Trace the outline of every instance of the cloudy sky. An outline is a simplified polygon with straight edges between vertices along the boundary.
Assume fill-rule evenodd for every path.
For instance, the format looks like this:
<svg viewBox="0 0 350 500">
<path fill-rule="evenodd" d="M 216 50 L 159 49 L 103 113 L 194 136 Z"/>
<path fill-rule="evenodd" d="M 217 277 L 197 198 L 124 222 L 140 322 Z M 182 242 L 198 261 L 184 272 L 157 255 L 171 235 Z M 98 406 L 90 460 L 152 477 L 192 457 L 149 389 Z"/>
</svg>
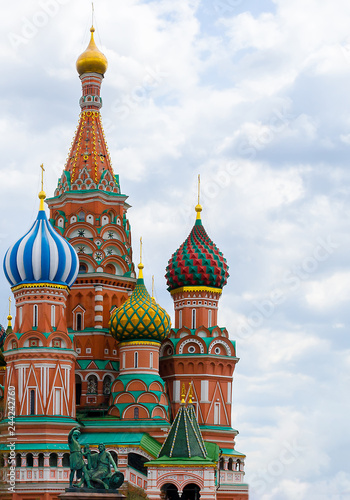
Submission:
<svg viewBox="0 0 350 500">
<path fill-rule="evenodd" d="M 240 430 L 236 449 L 247 454 L 246 469 L 252 500 L 350 500 L 349 384 L 350 380 L 349 317 L 350 285 L 349 247 L 350 65 L 350 4 L 348 0 L 119 0 L 95 0 L 96 40 L 110 62 L 102 88 L 103 103 L 102 116 L 116 174 L 120 174 L 122 190 L 129 196 L 134 252 L 138 256 L 138 238 L 143 235 L 146 282 L 155 274 L 157 300 L 172 313 L 172 301 L 166 290 L 164 271 L 171 253 L 182 243 L 193 225 L 197 173 L 201 173 L 203 220 L 207 232 L 227 257 L 231 276 L 222 296 L 219 324 L 227 327 L 236 344 L 240 360 L 235 373 L 233 426 Z M 37 212 L 41 161 L 46 165 L 45 190 L 52 195 L 64 164 L 79 116 L 80 82 L 75 69 L 75 60 L 88 44 L 91 4 L 86 0 L 18 0 L 2 5 L 0 51 L 1 66 L 0 163 L 0 255 L 29 228 Z M 6 323 L 9 285 L 1 275 L 1 323 Z"/>
</svg>

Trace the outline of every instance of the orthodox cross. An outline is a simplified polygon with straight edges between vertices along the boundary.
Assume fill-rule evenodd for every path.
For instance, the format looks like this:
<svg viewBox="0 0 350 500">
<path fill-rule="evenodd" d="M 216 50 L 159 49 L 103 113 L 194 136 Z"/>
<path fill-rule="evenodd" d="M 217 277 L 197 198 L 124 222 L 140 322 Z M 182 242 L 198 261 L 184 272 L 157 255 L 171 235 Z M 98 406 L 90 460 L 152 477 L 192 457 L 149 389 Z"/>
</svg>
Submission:
<svg viewBox="0 0 350 500">
<path fill-rule="evenodd" d="M 41 191 L 45 190 L 43 189 L 44 179 L 44 172 L 45 170 L 43 164 L 41 164 L 40 167 L 42 169 L 41 178 Z"/>
</svg>

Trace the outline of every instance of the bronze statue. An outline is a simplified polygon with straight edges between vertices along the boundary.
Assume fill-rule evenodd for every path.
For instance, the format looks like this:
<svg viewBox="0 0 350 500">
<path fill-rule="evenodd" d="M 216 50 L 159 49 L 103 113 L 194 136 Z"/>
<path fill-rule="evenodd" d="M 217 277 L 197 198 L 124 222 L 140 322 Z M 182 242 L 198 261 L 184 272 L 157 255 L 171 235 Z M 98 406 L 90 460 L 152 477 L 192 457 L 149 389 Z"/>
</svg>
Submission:
<svg viewBox="0 0 350 500">
<path fill-rule="evenodd" d="M 69 433 L 68 437 L 68 441 L 70 452 L 70 488 L 73 487 L 73 483 L 75 472 L 77 477 L 80 481 L 78 484 L 79 487 L 83 485 L 84 481 L 86 482 L 88 488 L 92 488 L 86 466 L 78 439 L 81 434 L 79 428 L 75 427 Z"/>
<path fill-rule="evenodd" d="M 70 488 L 73 487 L 73 482 L 75 471 L 77 472 L 77 478 L 81 480 L 74 486 L 83 487 L 85 483 L 88 488 L 97 489 L 109 489 L 114 490 L 120 487 L 124 481 L 124 475 L 119 471 L 113 458 L 110 452 L 106 451 L 105 445 L 101 443 L 98 447 L 99 453 L 92 454 L 88 444 L 84 446 L 83 452 L 78 441 L 80 434 L 79 428 L 74 428 L 69 432 L 68 441 L 70 449 L 70 466 L 71 470 L 70 477 Z M 111 470 L 112 466 L 115 469 L 113 474 Z M 87 465 L 84 460 L 84 456 L 87 460 Z"/>
</svg>

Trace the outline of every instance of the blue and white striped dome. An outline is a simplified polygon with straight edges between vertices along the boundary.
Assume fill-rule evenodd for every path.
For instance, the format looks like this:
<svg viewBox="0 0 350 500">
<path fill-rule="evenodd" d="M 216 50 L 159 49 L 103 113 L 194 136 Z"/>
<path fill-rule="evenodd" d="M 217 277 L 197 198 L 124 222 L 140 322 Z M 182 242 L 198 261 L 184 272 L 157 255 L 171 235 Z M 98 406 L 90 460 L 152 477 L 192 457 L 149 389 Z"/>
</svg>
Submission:
<svg viewBox="0 0 350 500">
<path fill-rule="evenodd" d="M 12 287 L 22 284 L 31 283 L 51 283 L 70 286 L 73 284 L 77 276 L 79 268 L 79 260 L 76 252 L 72 245 L 56 232 L 48 221 L 44 209 L 40 209 L 37 218 L 30 230 L 11 247 L 7 251 L 4 261 L 4 271 L 7 279 Z"/>
</svg>

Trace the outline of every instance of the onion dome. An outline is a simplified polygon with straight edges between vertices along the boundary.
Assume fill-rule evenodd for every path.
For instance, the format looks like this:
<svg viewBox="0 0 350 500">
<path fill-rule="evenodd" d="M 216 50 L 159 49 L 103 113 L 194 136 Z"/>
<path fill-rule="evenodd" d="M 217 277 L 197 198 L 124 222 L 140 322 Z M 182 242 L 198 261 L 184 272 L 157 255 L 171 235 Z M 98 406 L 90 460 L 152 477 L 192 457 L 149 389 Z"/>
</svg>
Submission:
<svg viewBox="0 0 350 500">
<path fill-rule="evenodd" d="M 165 276 L 167 281 L 169 291 L 186 286 L 202 286 L 222 289 L 227 282 L 229 276 L 227 263 L 223 255 L 212 240 L 208 236 L 202 224 L 200 213 L 203 208 L 198 204 L 195 208 L 197 215 L 196 221 L 188 237 L 172 256 L 168 263 Z"/>
<path fill-rule="evenodd" d="M 46 217 L 44 206 L 45 193 L 42 190 L 39 194 L 40 203 L 40 207 L 37 218 L 29 231 L 12 246 L 8 250 L 6 253 L 3 266 L 6 277 L 12 287 L 33 283 L 37 284 L 44 283 L 66 286 L 70 287 L 74 282 L 77 276 L 79 268 L 79 260 L 76 252 L 72 246 L 60 235 L 53 228 Z"/>
<path fill-rule="evenodd" d="M 90 42 L 88 46 L 84 52 L 79 56 L 76 63 L 76 67 L 78 72 L 80 76 L 85 73 L 98 73 L 104 75 L 107 69 L 108 65 L 107 59 L 105 56 L 97 47 L 94 40 L 94 35 L 95 30 L 93 25 L 90 30 L 91 34 Z"/>
<path fill-rule="evenodd" d="M 110 322 L 110 332 L 117 340 L 121 342 L 139 340 L 161 341 L 166 338 L 170 331 L 171 322 L 170 317 L 163 308 L 161 308 L 149 294 L 144 284 L 143 275 L 142 271 L 144 267 L 141 262 L 138 267 L 139 269 L 139 274 L 135 289 L 129 299 L 119 308 L 113 313 Z"/>
</svg>

